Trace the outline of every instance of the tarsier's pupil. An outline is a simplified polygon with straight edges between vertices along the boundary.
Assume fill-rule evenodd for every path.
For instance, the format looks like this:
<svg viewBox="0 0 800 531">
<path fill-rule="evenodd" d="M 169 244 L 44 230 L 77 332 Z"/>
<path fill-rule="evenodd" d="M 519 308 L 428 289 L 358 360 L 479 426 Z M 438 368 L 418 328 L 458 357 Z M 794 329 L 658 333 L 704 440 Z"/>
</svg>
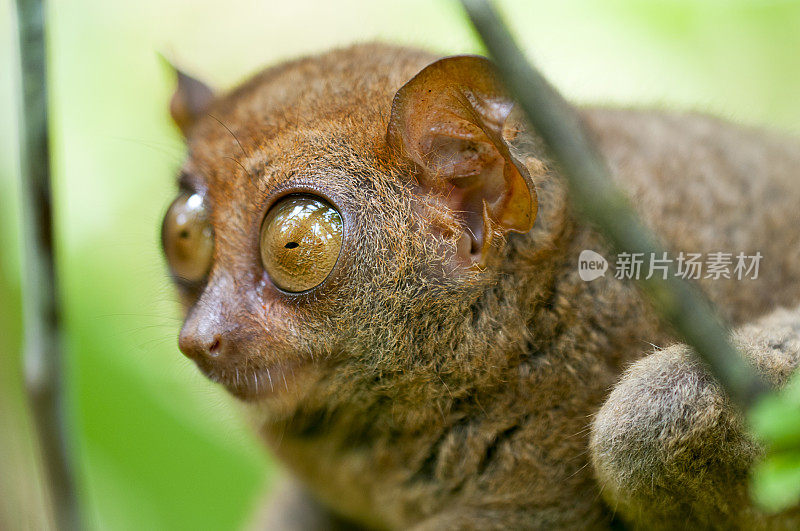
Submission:
<svg viewBox="0 0 800 531">
<path fill-rule="evenodd" d="M 336 209 L 322 199 L 309 195 L 289 195 L 281 200 L 270 209 L 266 216 L 261 229 L 261 256 L 264 267 L 274 284 L 284 291 L 296 293 L 313 288 L 325 280 L 335 266 L 341 248 L 343 228 L 341 216 Z"/>
</svg>

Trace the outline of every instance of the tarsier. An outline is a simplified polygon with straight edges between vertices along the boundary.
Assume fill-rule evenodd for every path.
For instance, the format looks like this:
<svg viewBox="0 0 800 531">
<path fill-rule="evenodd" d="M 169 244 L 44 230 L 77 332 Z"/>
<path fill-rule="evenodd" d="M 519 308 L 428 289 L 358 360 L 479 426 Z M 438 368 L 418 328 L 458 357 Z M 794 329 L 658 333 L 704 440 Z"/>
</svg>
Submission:
<svg viewBox="0 0 800 531">
<path fill-rule="evenodd" d="M 586 248 L 610 257 L 602 238 L 572 211 L 566 186 L 533 130 L 526 127 L 486 58 L 467 56 L 443 58 L 413 49 L 368 43 L 270 67 L 228 94 L 216 98 L 205 85 L 181 73 L 171 112 L 187 141 L 188 155 L 179 177 L 180 193 L 166 215 L 161 238 L 186 314 L 178 346 L 205 374 L 244 402 L 260 435 L 292 476 L 273 495 L 259 524 L 265 528 L 487 529 L 644 527 L 797 528 L 800 510 L 771 515 L 760 512 L 747 495 L 750 469 L 764 452 L 715 382 L 657 318 L 632 281 L 607 274 L 588 283 L 578 276 L 578 255 Z M 579 115 L 621 187 L 670 252 L 762 254 L 757 278 L 700 278 L 697 283 L 735 326 L 734 340 L 773 384 L 784 384 L 800 360 L 800 141 L 695 114 L 586 108 Z"/>
</svg>

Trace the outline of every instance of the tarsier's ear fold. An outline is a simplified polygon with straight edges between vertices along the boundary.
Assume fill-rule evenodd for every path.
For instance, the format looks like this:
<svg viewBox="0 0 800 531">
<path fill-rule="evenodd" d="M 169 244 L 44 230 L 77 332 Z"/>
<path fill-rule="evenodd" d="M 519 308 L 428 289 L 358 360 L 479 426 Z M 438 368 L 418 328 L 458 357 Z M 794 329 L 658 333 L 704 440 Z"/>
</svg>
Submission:
<svg viewBox="0 0 800 531">
<path fill-rule="evenodd" d="M 212 89 L 202 82 L 190 76 L 174 66 L 170 65 L 177 75 L 177 88 L 170 101 L 170 113 L 175 123 L 186 137 L 194 124 L 207 110 L 214 98 Z"/>
<path fill-rule="evenodd" d="M 484 264 L 494 235 L 511 231 L 525 233 L 532 229 L 538 206 L 534 184 L 525 166 L 513 157 L 503 136 L 503 127 L 513 107 L 513 102 L 500 84 L 490 60 L 475 56 L 458 56 L 442 59 L 428 66 L 402 87 L 395 95 L 387 135 L 388 143 L 415 163 L 418 169 L 417 179 L 423 190 L 440 196 L 452 211 L 460 213 L 467 236 L 471 239 L 469 250 L 460 250 L 461 258 L 471 263 Z"/>
</svg>

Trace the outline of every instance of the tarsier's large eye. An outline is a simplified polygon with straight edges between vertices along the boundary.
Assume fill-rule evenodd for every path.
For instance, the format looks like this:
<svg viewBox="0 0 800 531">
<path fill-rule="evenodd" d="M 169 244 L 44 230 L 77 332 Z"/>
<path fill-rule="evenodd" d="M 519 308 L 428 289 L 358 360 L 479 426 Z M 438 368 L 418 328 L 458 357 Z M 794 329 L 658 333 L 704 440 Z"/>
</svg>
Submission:
<svg viewBox="0 0 800 531">
<path fill-rule="evenodd" d="M 336 264 L 341 249 L 343 228 L 340 214 L 330 205 L 321 199 L 308 195 L 291 195 L 281 200 L 270 209 L 265 218 L 261 230 L 260 246 L 262 261 L 266 271 L 275 285 L 286 292 L 301 292 L 311 289 L 323 282 Z"/>
<path fill-rule="evenodd" d="M 183 193 L 170 206 L 165 217 L 162 228 L 162 243 L 169 266 L 174 276 L 189 282 L 197 282 L 202 280 L 208 272 L 211 264 L 214 245 L 212 228 L 209 221 L 203 198 L 200 194 Z"/>
</svg>

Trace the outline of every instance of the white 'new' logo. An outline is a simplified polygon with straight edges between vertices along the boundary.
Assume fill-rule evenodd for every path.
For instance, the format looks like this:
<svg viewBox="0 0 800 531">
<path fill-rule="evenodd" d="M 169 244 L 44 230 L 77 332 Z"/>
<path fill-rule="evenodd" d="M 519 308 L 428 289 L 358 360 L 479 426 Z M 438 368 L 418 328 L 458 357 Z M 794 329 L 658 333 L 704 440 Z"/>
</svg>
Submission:
<svg viewBox="0 0 800 531">
<path fill-rule="evenodd" d="M 584 250 L 579 254 L 578 267 L 579 275 L 581 279 L 588 282 L 603 276 L 608 269 L 608 262 L 603 256 L 591 250 Z"/>
</svg>

